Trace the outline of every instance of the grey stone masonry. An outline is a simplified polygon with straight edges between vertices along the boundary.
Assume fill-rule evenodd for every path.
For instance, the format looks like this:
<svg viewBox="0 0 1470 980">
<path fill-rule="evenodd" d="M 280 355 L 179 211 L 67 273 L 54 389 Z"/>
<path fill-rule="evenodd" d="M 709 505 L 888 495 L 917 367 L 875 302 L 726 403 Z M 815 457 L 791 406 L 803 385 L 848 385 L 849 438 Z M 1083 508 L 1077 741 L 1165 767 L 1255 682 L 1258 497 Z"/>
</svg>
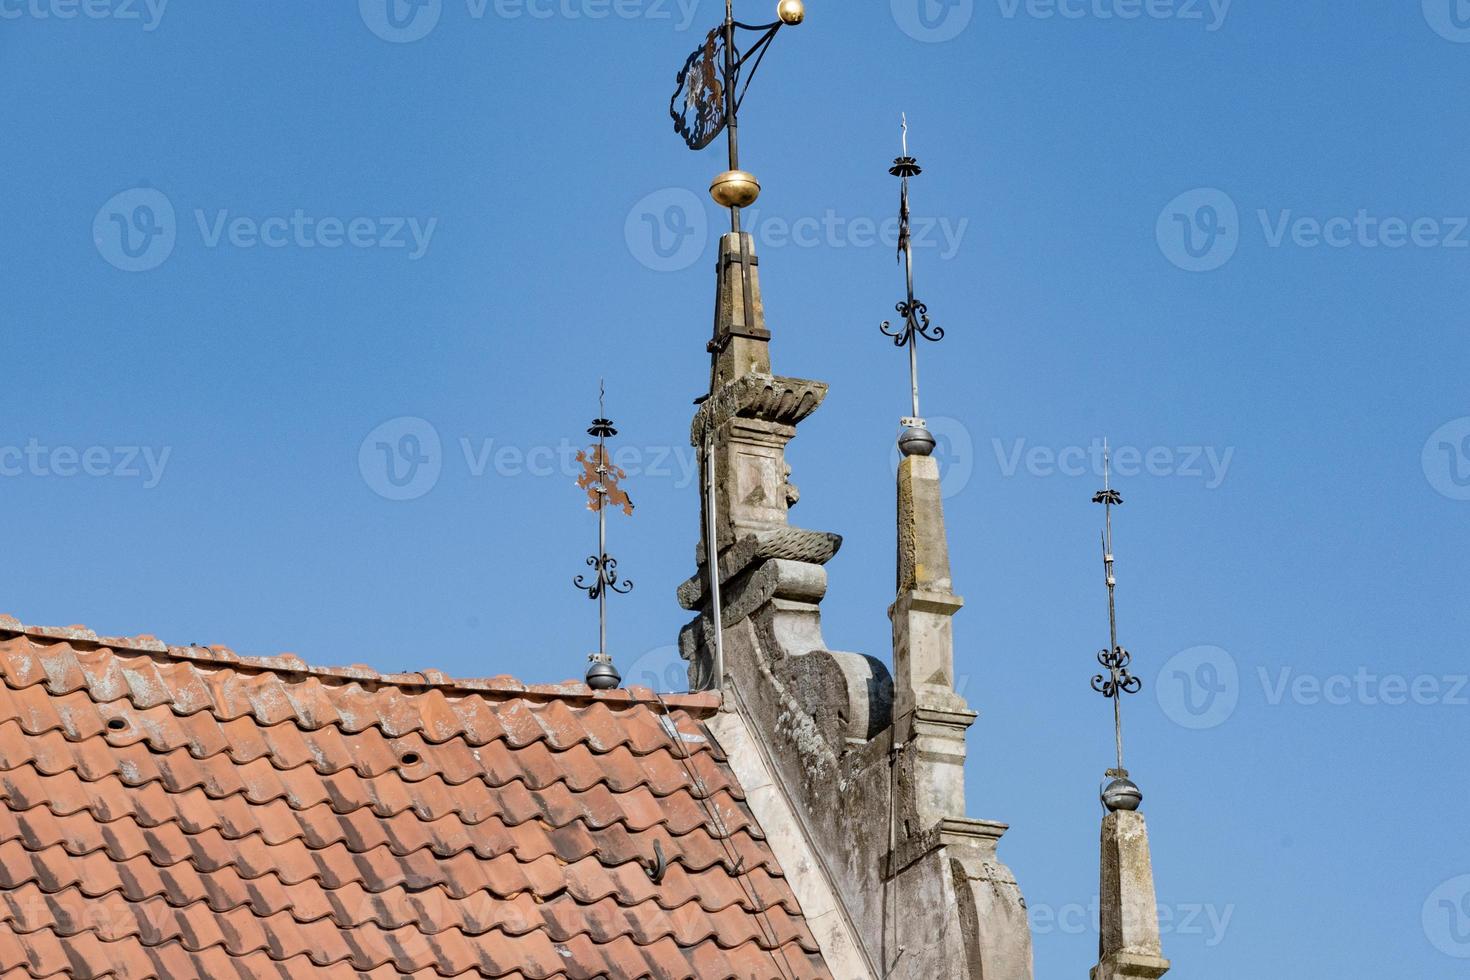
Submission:
<svg viewBox="0 0 1470 980">
<path fill-rule="evenodd" d="M 1101 842 L 1101 935 L 1099 964 L 1091 972 L 1091 980 L 1155 980 L 1168 972 L 1170 964 L 1163 956 L 1146 821 L 1140 812 L 1119 811 L 1107 815 L 1103 820 Z"/>
<path fill-rule="evenodd" d="M 1030 934 L 1020 890 L 995 853 L 1004 825 L 965 817 L 963 774 L 966 732 L 976 717 L 954 691 L 951 618 L 962 604 L 952 590 L 936 469 L 931 460 L 908 460 L 900 471 L 900 587 L 893 607 L 895 680 L 881 659 L 827 649 L 819 607 L 828 587 L 825 567 L 841 546 L 839 535 L 790 526 L 790 514 L 799 499 L 785 459 L 785 447 L 826 395 L 826 384 L 773 374 L 759 281 L 752 272 L 749 319 L 740 274 L 741 241 L 732 233 L 721 241 L 711 395 L 693 418 L 691 441 L 702 452 L 712 440 L 716 464 L 717 539 L 712 557 L 696 549 L 697 572 L 677 590 L 681 605 L 697 615 L 680 633 L 680 653 L 689 663 L 691 688 L 721 687 L 726 710 L 738 712 L 767 760 L 774 782 L 816 861 L 800 873 L 821 875 L 839 901 L 848 933 L 861 940 L 861 957 L 871 977 L 964 980 L 1032 980 Z M 710 559 L 721 586 L 725 676 L 714 678 L 714 633 L 708 584 Z M 755 262 L 748 238 L 743 250 Z"/>
<path fill-rule="evenodd" d="M 893 846 L 885 866 L 885 880 L 899 910 L 946 905 L 954 928 L 932 937 L 925 922 L 905 914 L 890 916 L 885 945 L 900 955 L 893 976 L 1026 979 L 1032 976 L 1031 938 L 1024 900 L 1014 876 L 998 858 L 997 845 L 1007 828 L 1004 824 L 967 819 L 964 770 L 968 731 L 977 716 L 955 690 L 953 618 L 964 602 L 953 590 L 938 464 L 931 456 L 904 456 L 897 475 L 897 596 L 889 612 L 893 624 L 894 712 Z"/>
</svg>

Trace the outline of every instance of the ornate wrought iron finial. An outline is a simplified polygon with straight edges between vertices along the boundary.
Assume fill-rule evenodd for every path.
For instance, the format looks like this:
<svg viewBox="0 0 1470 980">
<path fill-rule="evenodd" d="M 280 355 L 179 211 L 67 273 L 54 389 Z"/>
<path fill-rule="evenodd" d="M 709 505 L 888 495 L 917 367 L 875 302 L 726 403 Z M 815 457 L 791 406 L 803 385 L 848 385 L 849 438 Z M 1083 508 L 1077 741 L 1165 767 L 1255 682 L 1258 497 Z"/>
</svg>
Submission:
<svg viewBox="0 0 1470 980">
<path fill-rule="evenodd" d="M 760 180 L 740 167 L 739 112 L 750 85 L 780 29 L 800 24 L 805 20 L 804 0 L 779 0 L 776 21 L 755 26 L 735 20 L 732 0 L 726 0 L 724 23 L 710 31 L 701 45 L 689 56 L 679 72 L 669 110 L 676 130 L 691 150 L 704 150 L 724 131 L 727 137 L 728 169 L 715 177 L 710 186 L 711 197 L 730 212 L 731 232 L 736 236 L 741 293 L 746 319 L 753 315 L 752 255 L 749 242 L 741 228 L 741 209 L 755 203 L 761 192 Z M 723 296 L 716 302 L 716 326 L 708 348 L 712 358 L 712 395 L 714 391 L 715 363 L 730 338 L 730 331 L 722 329 L 719 319 Z M 757 36 L 742 52 L 738 43 L 740 30 Z M 725 289 L 723 269 L 717 280 L 721 290 Z"/>
<path fill-rule="evenodd" d="M 738 114 L 754 77 L 777 34 L 783 27 L 800 25 L 805 19 L 804 0 L 780 0 L 775 21 L 757 26 L 736 21 L 731 0 L 726 0 L 725 22 L 709 32 L 701 46 L 688 57 L 676 80 L 676 90 L 669 106 L 676 131 L 693 151 L 705 149 L 723 132 L 727 135 L 729 169 L 715 178 L 710 192 L 718 204 L 731 210 L 732 232 L 740 233 L 740 209 L 754 203 L 761 190 L 756 177 L 740 168 L 738 126 Z M 758 35 L 743 52 L 739 47 L 737 30 Z"/>
<path fill-rule="evenodd" d="M 618 435 L 614 423 L 605 416 L 605 385 L 599 396 L 599 414 L 587 431 L 598 440 L 595 446 L 578 453 L 577 459 L 584 469 L 576 484 L 588 494 L 588 509 L 598 513 L 598 551 L 585 561 L 593 572 L 590 581 L 586 575 L 576 576 L 573 584 L 599 605 L 599 650 L 588 658 L 591 664 L 587 672 L 587 682 L 593 689 L 608 690 L 619 686 L 621 678 L 607 649 L 607 597 L 610 592 L 624 596 L 633 590 L 633 582 L 620 577 L 617 561 L 607 551 L 607 509 L 619 506 L 628 517 L 634 513 L 634 505 L 621 484 L 627 474 L 611 462 L 606 445 L 607 439 Z"/>
<path fill-rule="evenodd" d="M 944 329 L 931 324 L 927 305 L 915 297 L 909 180 L 923 173 L 916 159 L 909 154 L 907 114 L 902 117 L 902 152 L 888 172 L 901 179 L 901 187 L 898 259 L 905 263 L 907 298 L 896 305 L 896 310 L 903 319 L 902 327 L 894 328 L 891 321 L 883 321 L 881 331 L 894 340 L 895 347 L 908 347 L 912 414 L 900 423 L 905 427 L 898 444 L 904 455 L 930 455 L 934 451 L 935 442 L 920 411 L 917 347 L 920 338 L 936 343 L 946 335 Z"/>
<path fill-rule="evenodd" d="M 1106 773 L 1111 780 L 1102 791 L 1103 804 L 1110 812 L 1138 809 L 1142 801 L 1141 791 L 1130 779 L 1125 767 L 1121 715 L 1121 697 L 1136 694 L 1142 689 L 1142 680 L 1130 672 L 1131 654 L 1118 643 L 1116 608 L 1116 582 L 1112 527 L 1112 508 L 1123 504 L 1123 496 L 1110 484 L 1110 450 L 1104 442 L 1104 488 L 1093 495 L 1092 502 L 1105 506 L 1105 526 L 1102 536 L 1102 548 L 1109 609 L 1110 647 L 1097 653 L 1098 662 L 1107 672 L 1096 675 L 1092 680 L 1092 688 L 1113 702 L 1117 766 Z"/>
</svg>

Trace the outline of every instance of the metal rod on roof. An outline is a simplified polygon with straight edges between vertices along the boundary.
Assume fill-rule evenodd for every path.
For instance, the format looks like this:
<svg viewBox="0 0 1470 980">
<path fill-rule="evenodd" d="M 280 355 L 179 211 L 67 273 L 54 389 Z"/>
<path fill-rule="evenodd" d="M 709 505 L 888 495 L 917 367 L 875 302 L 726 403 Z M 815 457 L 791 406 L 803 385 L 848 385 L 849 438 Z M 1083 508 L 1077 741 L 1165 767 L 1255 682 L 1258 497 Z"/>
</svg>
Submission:
<svg viewBox="0 0 1470 980">
<path fill-rule="evenodd" d="M 1109 647 L 1097 654 L 1097 659 L 1106 672 L 1092 678 L 1092 688 L 1113 702 L 1116 766 L 1106 774 L 1113 779 L 1103 790 L 1103 803 L 1109 811 L 1137 810 L 1142 801 L 1141 791 L 1130 779 L 1124 764 L 1124 747 L 1121 714 L 1121 696 L 1137 694 L 1142 689 L 1142 680 L 1130 672 L 1131 654 L 1119 644 L 1116 611 L 1116 581 L 1112 526 L 1112 509 L 1124 503 L 1122 495 L 1110 486 L 1110 449 L 1104 442 L 1104 488 L 1094 495 L 1093 502 L 1105 506 L 1105 523 L 1101 538 L 1106 589 L 1108 593 Z"/>
<path fill-rule="evenodd" d="M 590 582 L 583 576 L 577 576 L 573 584 L 599 604 L 599 649 L 588 658 L 592 662 L 587 673 L 587 683 L 596 690 L 618 688 L 621 678 L 607 649 L 607 596 L 610 591 L 624 596 L 633 590 L 633 582 L 620 578 L 616 561 L 607 551 L 607 509 L 610 504 L 621 507 L 630 517 L 634 509 L 631 500 L 618 483 L 627 475 L 610 462 L 605 440 L 618 434 L 614 424 L 605 415 L 605 385 L 599 396 L 600 413 L 587 431 L 598 440 L 596 445 L 577 455 L 584 469 L 576 484 L 588 493 L 588 506 L 598 514 L 598 551 L 585 562 L 596 573 Z"/>
<path fill-rule="evenodd" d="M 710 592 L 714 639 L 714 666 L 713 689 L 720 690 L 724 687 L 724 658 L 722 612 L 722 586 L 719 566 L 715 446 L 713 431 L 706 431 L 705 444 L 706 543 L 705 548 L 706 566 Z"/>
</svg>

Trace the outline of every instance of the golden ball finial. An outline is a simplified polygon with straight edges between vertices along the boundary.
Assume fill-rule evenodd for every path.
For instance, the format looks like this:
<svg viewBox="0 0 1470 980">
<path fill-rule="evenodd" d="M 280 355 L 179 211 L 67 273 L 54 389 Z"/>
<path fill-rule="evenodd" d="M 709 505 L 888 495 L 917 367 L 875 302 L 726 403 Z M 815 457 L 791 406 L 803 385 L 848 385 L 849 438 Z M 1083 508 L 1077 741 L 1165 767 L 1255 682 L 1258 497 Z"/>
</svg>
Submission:
<svg viewBox="0 0 1470 980">
<path fill-rule="evenodd" d="M 754 204 L 761 192 L 761 185 L 753 174 L 740 170 L 731 170 L 718 175 L 711 184 L 710 193 L 716 203 L 725 208 L 743 208 Z"/>
<path fill-rule="evenodd" d="M 805 17 L 804 0 L 780 0 L 778 7 L 778 16 L 782 23 L 789 26 L 795 26 L 801 24 Z"/>
</svg>

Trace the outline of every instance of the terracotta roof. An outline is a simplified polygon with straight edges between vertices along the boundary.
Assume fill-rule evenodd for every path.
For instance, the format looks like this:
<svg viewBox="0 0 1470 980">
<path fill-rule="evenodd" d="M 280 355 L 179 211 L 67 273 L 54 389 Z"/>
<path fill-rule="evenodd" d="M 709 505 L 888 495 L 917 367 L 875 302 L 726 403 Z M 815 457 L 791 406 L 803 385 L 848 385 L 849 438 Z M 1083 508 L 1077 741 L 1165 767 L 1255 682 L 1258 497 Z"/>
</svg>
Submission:
<svg viewBox="0 0 1470 980">
<path fill-rule="evenodd" d="M 367 668 L 317 669 L 294 657 L 246 659 L 221 648 L 171 648 L 152 638 L 100 638 L 84 628 L 44 629 L 0 619 L 0 980 L 27 977 L 214 978 L 567 977 L 827 977 L 818 947 L 725 758 L 703 723 L 720 705 L 715 695 L 658 698 L 648 691 L 594 692 L 579 684 L 530 688 L 507 678 L 460 682 L 436 673 L 381 675 Z M 668 863 L 660 882 L 651 879 L 660 851 Z"/>
</svg>

